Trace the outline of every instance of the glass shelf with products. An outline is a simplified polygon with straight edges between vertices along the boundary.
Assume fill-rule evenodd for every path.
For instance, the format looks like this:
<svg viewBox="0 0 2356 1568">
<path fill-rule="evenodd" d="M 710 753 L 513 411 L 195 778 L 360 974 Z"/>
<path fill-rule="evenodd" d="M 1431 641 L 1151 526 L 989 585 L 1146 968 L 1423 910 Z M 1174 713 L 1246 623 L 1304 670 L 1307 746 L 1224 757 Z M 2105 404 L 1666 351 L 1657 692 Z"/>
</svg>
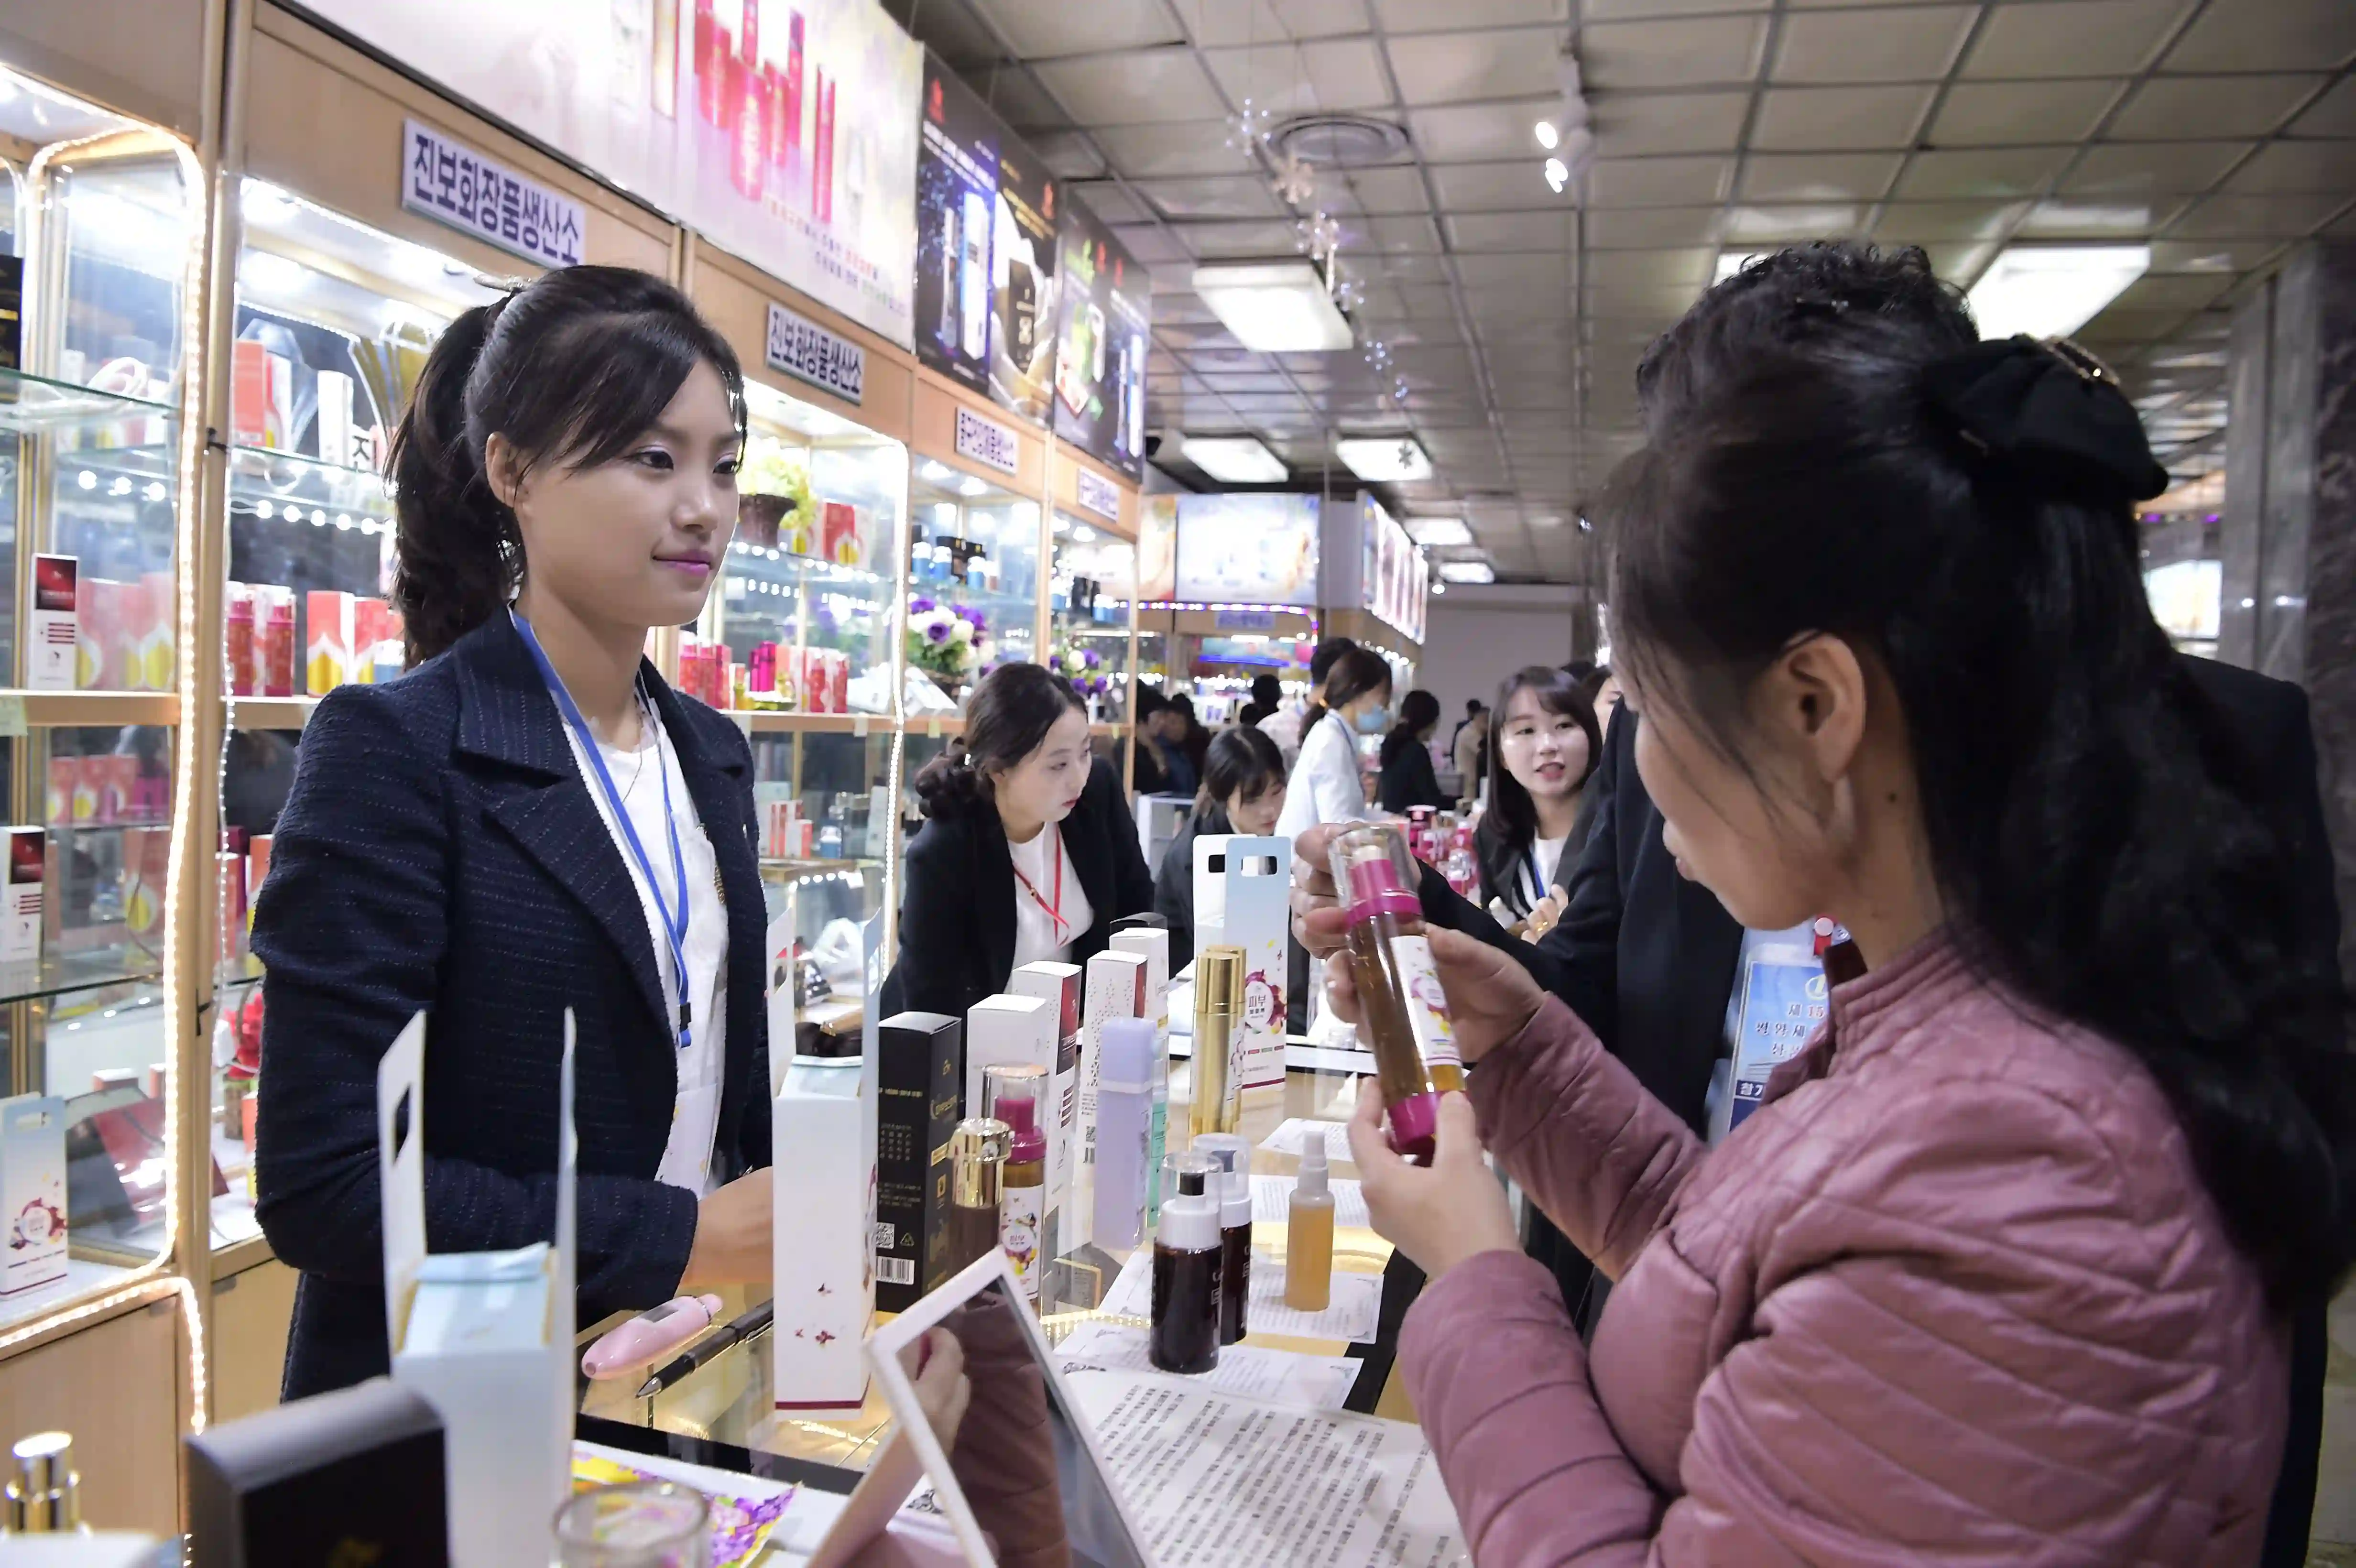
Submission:
<svg viewBox="0 0 2356 1568">
<path fill-rule="evenodd" d="M 1040 590 L 1038 501 L 930 459 L 919 459 L 912 470 L 908 618 L 905 640 L 908 666 L 926 677 L 929 692 L 911 678 L 908 713 L 912 723 L 920 714 L 960 710 L 975 682 L 998 664 L 1035 660 Z"/>
<path fill-rule="evenodd" d="M 1119 727 L 1127 723 L 1133 615 L 1131 602 L 1137 559 L 1137 546 L 1115 533 L 1059 513 L 1051 520 L 1052 568 L 1049 592 L 1050 667 L 1070 679 L 1088 702 L 1091 723 Z"/>
<path fill-rule="evenodd" d="M 692 645 L 683 640 L 680 666 L 681 688 L 718 706 L 770 713 L 887 717 L 894 711 L 892 630 L 906 501 L 906 453 L 903 444 L 756 380 L 747 380 L 748 443 L 738 478 L 738 519 L 719 590 L 708 603 Z"/>
</svg>

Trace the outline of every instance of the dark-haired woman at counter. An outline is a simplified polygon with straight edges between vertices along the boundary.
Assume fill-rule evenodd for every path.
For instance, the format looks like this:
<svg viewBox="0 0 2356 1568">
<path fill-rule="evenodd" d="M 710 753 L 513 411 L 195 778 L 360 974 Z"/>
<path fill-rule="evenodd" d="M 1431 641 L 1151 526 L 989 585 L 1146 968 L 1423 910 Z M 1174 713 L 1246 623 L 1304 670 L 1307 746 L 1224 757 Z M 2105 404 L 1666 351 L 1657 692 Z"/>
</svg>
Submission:
<svg viewBox="0 0 2356 1568">
<path fill-rule="evenodd" d="M 1086 707 L 1069 683 L 1036 664 L 1009 664 L 983 677 L 969 700 L 962 752 L 946 752 L 923 767 L 915 783 L 926 821 L 908 842 L 904 862 L 899 957 L 883 992 L 885 1012 L 913 1008 L 962 1019 L 973 1003 L 1003 990 L 1014 967 L 1045 959 L 1082 964 L 1107 946 L 1113 921 L 1152 908 L 1153 888 L 1117 773 L 1091 751 Z"/>
</svg>

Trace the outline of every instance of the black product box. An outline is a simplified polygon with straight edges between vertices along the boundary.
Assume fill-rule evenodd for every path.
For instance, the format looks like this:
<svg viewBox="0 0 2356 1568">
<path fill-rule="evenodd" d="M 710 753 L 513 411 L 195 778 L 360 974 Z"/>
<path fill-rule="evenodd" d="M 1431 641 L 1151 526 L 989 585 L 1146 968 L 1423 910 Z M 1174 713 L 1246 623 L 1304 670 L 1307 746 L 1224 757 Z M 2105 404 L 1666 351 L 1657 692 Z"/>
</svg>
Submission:
<svg viewBox="0 0 2356 1568">
<path fill-rule="evenodd" d="M 0 368 L 17 369 L 22 366 L 22 301 L 24 265 L 22 258 L 0 254 Z"/>
<path fill-rule="evenodd" d="M 313 1396 L 210 1428 L 187 1439 L 190 1561 L 206 1568 L 320 1568 L 365 1563 L 371 1568 L 446 1568 L 448 1561 L 444 1433 L 436 1412 L 423 1397 L 381 1376 L 348 1388 Z"/>
<path fill-rule="evenodd" d="M 949 1142 L 962 1115 L 963 1022 L 954 1017 L 905 1010 L 878 1025 L 878 1125 L 876 1303 L 879 1311 L 902 1312 L 948 1278 L 946 1224 L 949 1198 Z"/>
</svg>

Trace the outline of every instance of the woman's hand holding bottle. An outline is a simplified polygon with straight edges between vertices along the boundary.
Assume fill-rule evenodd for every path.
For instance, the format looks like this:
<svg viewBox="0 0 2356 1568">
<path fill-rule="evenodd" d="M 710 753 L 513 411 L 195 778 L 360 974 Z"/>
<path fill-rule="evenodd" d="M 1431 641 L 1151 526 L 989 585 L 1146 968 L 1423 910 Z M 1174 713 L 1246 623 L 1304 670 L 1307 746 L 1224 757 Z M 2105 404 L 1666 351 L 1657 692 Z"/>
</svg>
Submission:
<svg viewBox="0 0 2356 1568">
<path fill-rule="evenodd" d="M 716 1285 L 744 1284 L 769 1285 L 773 1279 L 773 1172 L 766 1168 L 747 1173 L 701 1200 L 696 1232 L 679 1289 L 683 1294 Z"/>
<path fill-rule="evenodd" d="M 1412 1165 L 1391 1147 L 1384 1125 L 1381 1097 L 1364 1081 L 1347 1133 L 1374 1227 L 1435 1280 L 1459 1263 L 1489 1250 L 1519 1253 L 1521 1244 L 1504 1189 L 1485 1163 L 1470 1100 L 1460 1093 L 1440 1097 L 1434 1156 L 1429 1167 Z M 1464 1014 L 1456 1015 L 1461 1038 Z"/>
<path fill-rule="evenodd" d="M 1520 1033 L 1534 1017 L 1546 996 L 1527 970 L 1505 952 L 1457 932 L 1429 927 L 1424 931 L 1436 973 L 1446 997 L 1457 1050 L 1467 1065 L 1479 1061 L 1491 1049 Z M 1325 953 L 1326 1002 L 1336 1015 L 1355 1024 L 1361 1016 L 1348 953 L 1339 950 L 1346 935 L 1346 917 L 1340 909 L 1330 906 L 1296 917 L 1304 944 L 1313 953 Z"/>
</svg>

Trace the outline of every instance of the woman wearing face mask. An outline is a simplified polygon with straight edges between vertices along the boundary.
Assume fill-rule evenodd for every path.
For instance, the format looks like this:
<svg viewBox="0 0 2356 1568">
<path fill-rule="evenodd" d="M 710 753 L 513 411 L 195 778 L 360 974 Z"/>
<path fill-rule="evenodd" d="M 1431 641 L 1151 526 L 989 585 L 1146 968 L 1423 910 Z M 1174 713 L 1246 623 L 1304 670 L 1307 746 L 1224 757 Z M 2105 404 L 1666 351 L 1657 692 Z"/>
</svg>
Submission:
<svg viewBox="0 0 2356 1568">
<path fill-rule="evenodd" d="M 1387 726 L 1391 687 L 1389 666 L 1372 649 L 1354 645 L 1343 654 L 1327 675 L 1323 701 L 1312 701 L 1303 721 L 1301 752 L 1292 774 L 1277 832 L 1294 837 L 1318 824 L 1361 819 L 1369 811 L 1360 770 L 1359 737 L 1381 735 Z"/>
<path fill-rule="evenodd" d="M 973 1003 L 1003 990 L 1014 967 L 1045 959 L 1082 964 L 1107 946 L 1113 921 L 1151 909 L 1154 892 L 1116 772 L 1091 751 L 1086 707 L 1070 684 L 1038 665 L 1002 665 L 978 684 L 969 706 L 962 755 L 945 753 L 925 765 L 914 782 L 927 821 L 909 841 L 904 860 L 899 958 L 883 991 L 885 1012 L 912 1008 L 963 1019 Z"/>
<path fill-rule="evenodd" d="M 375 1078 L 380 1056 L 415 1013 L 428 1014 L 423 1114 L 428 1235 L 435 1252 L 503 1250 L 550 1240 L 555 1217 L 560 1066 L 567 1008 L 574 1019 L 578 1294 L 564 1328 L 711 1285 L 769 1281 L 770 1189 L 761 894 L 746 743 L 733 723 L 675 694 L 640 655 L 649 628 L 690 622 L 699 613 L 734 528 L 744 405 L 736 358 L 675 288 L 641 272 L 585 265 L 559 271 L 455 321 L 430 355 L 391 449 L 398 517 L 396 588 L 415 668 L 386 686 L 346 685 L 322 699 L 305 733 L 252 931 L 269 976 L 257 1152 L 258 1216 L 278 1255 L 301 1271 L 284 1387 L 291 1399 L 387 1371 Z"/>
<path fill-rule="evenodd" d="M 1576 862 L 1580 846 L 1573 839 L 1582 791 L 1602 752 L 1597 721 L 1577 678 L 1554 667 L 1532 666 L 1516 672 L 1500 695 L 1490 803 L 1473 835 L 1483 903 L 1508 925 L 1519 923 L 1534 938 L 1559 918 L 1564 900 L 1558 881 Z"/>
<path fill-rule="evenodd" d="M 1601 511 L 1617 539 L 1611 599 L 1639 771 L 1677 863 L 1746 927 L 1776 931 L 1825 915 L 1846 924 L 1869 971 L 1830 990 L 1776 988 L 1767 1018 L 1823 1019 L 1727 1140 L 1711 1149 L 1502 951 L 1437 931 L 1430 943 L 1472 1075 L 1470 1098 L 1447 1098 L 1431 1168 L 1403 1166 L 1365 1114 L 1351 1133 L 1376 1223 L 1432 1275 L 1402 1330 L 1398 1361 L 1478 1562 L 2070 1561 L 2222 1564 L 2256 1561 L 2285 1435 L 2286 1313 L 2333 1292 L 2356 1252 L 2356 1098 L 2338 976 L 2304 935 L 2294 826 L 2270 815 L 2240 724 L 2154 624 L 2139 577 L 2133 505 L 2167 484 L 2116 383 L 2077 352 L 1968 336 L 1808 294 L 1807 336 L 1755 334 L 1613 479 Z M 1587 1354 L 1546 1271 L 1521 1255 L 1482 1144 L 1616 1285 Z"/>
<path fill-rule="evenodd" d="M 1194 953 L 1193 856 L 1195 838 L 1204 834 L 1266 837 L 1273 833 L 1287 797 L 1287 780 L 1281 755 L 1274 741 L 1254 729 L 1237 727 L 1215 735 L 1206 752 L 1205 776 L 1193 813 L 1166 850 L 1155 883 L 1154 910 L 1166 919 L 1170 932 L 1170 971 L 1174 975 L 1190 962 Z"/>
<path fill-rule="evenodd" d="M 1402 815 L 1414 806 L 1442 807 L 1451 804 L 1440 790 L 1430 757 L 1430 743 L 1440 718 L 1439 699 L 1428 690 L 1411 689 L 1401 701 L 1398 722 L 1385 738 L 1380 753 L 1376 799 L 1383 811 Z"/>
</svg>

